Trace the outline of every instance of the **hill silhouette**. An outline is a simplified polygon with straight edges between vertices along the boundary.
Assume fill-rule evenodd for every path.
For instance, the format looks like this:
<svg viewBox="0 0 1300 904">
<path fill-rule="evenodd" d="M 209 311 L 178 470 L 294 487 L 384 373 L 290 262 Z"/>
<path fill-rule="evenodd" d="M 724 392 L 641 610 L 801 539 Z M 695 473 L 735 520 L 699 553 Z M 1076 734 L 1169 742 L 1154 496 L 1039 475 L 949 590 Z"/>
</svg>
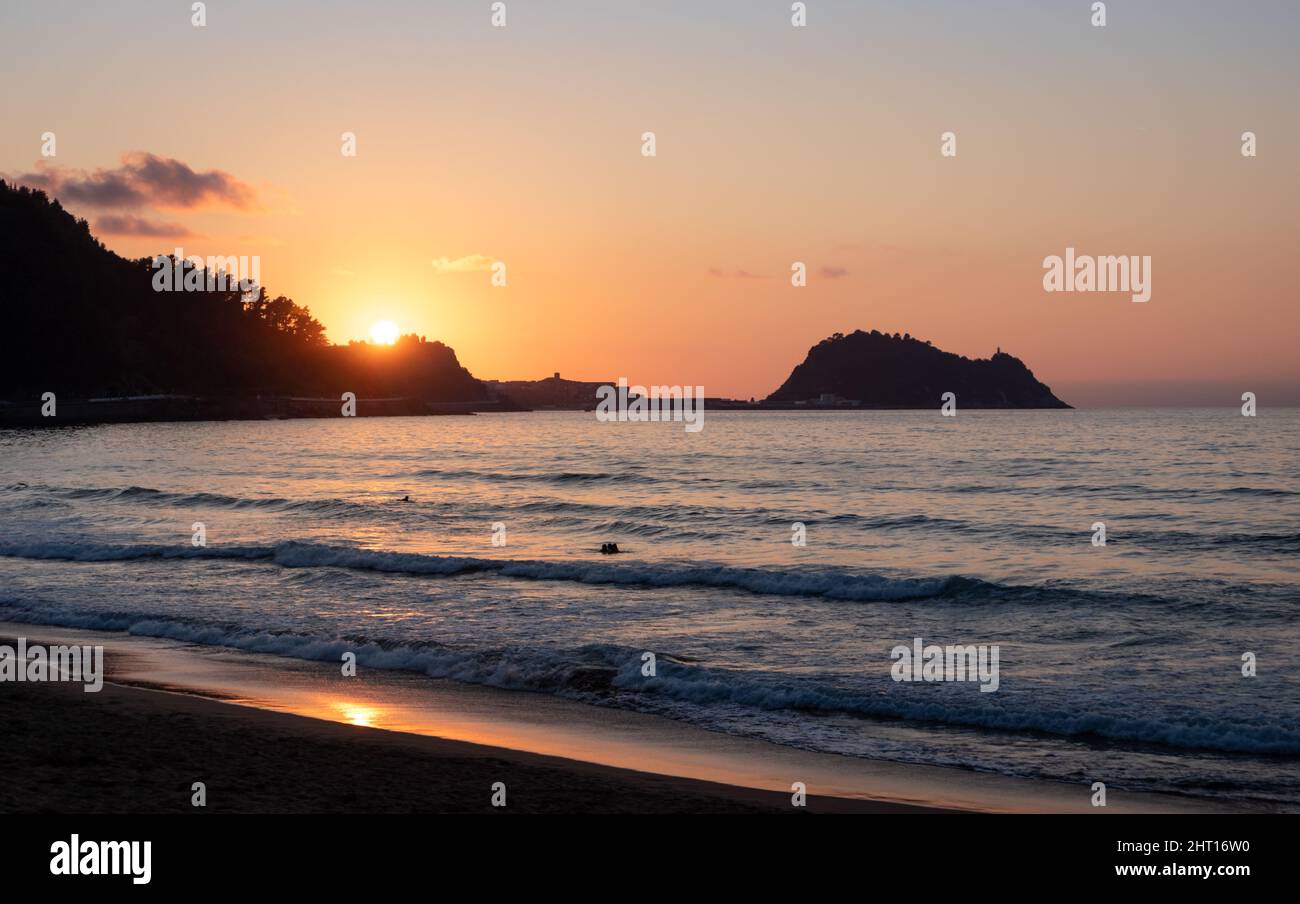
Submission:
<svg viewBox="0 0 1300 904">
<path fill-rule="evenodd" d="M 0 330 L 0 399 L 31 407 L 47 391 L 69 399 L 177 396 L 207 400 L 201 404 L 147 401 L 119 409 L 119 419 L 294 416 L 338 413 L 336 405 L 303 405 L 307 399 L 338 400 L 343 392 L 389 404 L 368 406 L 366 413 L 419 413 L 520 408 L 519 403 L 584 408 L 596 384 L 559 380 L 483 384 L 461 365 L 451 347 L 409 334 L 392 346 L 332 345 L 308 308 L 256 286 L 253 290 L 154 291 L 154 258 L 125 259 L 94 238 L 86 221 L 74 217 L 43 192 L 0 182 L 0 275 L 4 280 L 4 329 Z M 755 407 L 934 408 L 944 392 L 953 392 L 962 408 L 1069 408 L 1018 359 L 1000 351 L 989 359 L 967 359 L 907 336 L 860 332 L 834 335 L 812 348 L 782 386 Z M 8 421 L 21 422 L 37 416 L 10 406 Z M 95 420 L 94 406 L 83 407 L 80 417 Z"/>
<path fill-rule="evenodd" d="M 348 390 L 360 397 L 401 397 L 428 402 L 491 402 L 492 394 L 460 364 L 451 347 L 406 335 L 395 346 L 331 345 L 309 309 L 259 287 L 245 296 L 236 286 L 227 291 L 155 292 L 153 258 L 126 259 L 109 250 L 91 234 L 87 221 L 75 218 L 43 192 L 0 182 L 0 275 L 4 280 L 3 303 L 4 329 L 0 331 L 0 398 L 28 401 L 49 390 L 62 396 L 81 397 L 186 393 L 233 398 L 261 396 L 309 396 L 335 399 Z"/>
<path fill-rule="evenodd" d="M 796 366 L 787 380 L 767 398 L 767 403 L 792 403 L 823 399 L 834 405 L 833 399 L 853 400 L 865 408 L 937 408 L 945 392 L 955 393 L 958 408 L 1069 408 L 1017 358 L 1000 351 L 988 359 L 971 359 L 944 351 L 908 335 L 858 331 L 848 335 L 836 334 L 811 348 L 803 362 Z"/>
<path fill-rule="evenodd" d="M 604 385 L 613 385 L 616 380 L 584 381 L 562 379 L 557 372 L 551 377 L 538 380 L 485 381 L 492 391 L 530 409 L 593 410 L 599 400 L 598 389 Z"/>
</svg>

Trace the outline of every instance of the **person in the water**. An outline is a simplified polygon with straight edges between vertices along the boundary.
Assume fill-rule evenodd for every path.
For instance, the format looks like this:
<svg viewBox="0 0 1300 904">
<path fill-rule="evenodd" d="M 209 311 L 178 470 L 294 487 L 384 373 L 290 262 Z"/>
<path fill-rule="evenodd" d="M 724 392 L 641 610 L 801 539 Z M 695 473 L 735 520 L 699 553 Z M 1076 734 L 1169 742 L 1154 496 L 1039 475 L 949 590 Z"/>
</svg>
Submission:
<svg viewBox="0 0 1300 904">
<path fill-rule="evenodd" d="M 603 554 L 616 554 L 620 552 L 617 543 L 610 542 L 602 543 L 600 551 Z"/>
</svg>

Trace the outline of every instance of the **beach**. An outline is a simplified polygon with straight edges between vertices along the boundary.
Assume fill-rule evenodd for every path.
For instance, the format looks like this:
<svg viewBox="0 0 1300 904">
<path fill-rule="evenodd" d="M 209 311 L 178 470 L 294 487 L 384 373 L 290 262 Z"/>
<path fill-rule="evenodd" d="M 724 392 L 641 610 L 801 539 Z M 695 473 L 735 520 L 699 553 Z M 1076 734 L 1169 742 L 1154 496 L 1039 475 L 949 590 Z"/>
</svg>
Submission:
<svg viewBox="0 0 1300 904">
<path fill-rule="evenodd" d="M 423 679 L 381 673 L 345 680 L 330 666 L 114 633 L 0 623 L 0 643 L 13 645 L 21 635 L 30 645 L 99 644 L 105 649 L 107 678 L 100 692 L 87 693 L 76 682 L 0 683 L 0 710 L 11 733 L 0 763 L 8 780 L 0 796 L 0 812 L 16 812 L 581 813 L 790 813 L 1093 812 L 1087 789 L 955 770 L 854 760 L 720 736 L 662 719 L 549 700 L 539 694 L 443 684 L 432 690 Z M 1114 793 L 1106 811 L 1168 813 L 1231 812 L 1237 809 L 1208 801 Z M 789 787 L 800 780 L 807 792 L 805 805 L 795 807 Z M 206 806 L 192 806 L 193 782 L 205 784 Z M 506 805 L 492 806 L 493 784 L 506 785 Z"/>
<path fill-rule="evenodd" d="M 1300 234 L 1299 124 L 1300 2 L 1112 4 L 1102 2 L 760 3 L 69 3 L 7 3 L 0 196 L 0 810 L 6 886 L 41 897 L 152 887 L 169 894 L 374 894 L 376 889 L 678 887 L 794 884 L 844 866 L 871 891 L 923 896 L 929 887 L 1215 887 L 1287 874 L 1286 817 L 1300 811 L 1300 304 L 1279 269 Z M 212 114 L 217 97 L 238 103 L 238 127 Z"/>
<path fill-rule="evenodd" d="M 472 813 L 476 812 L 697 813 L 760 813 L 792 809 L 782 795 L 529 755 L 519 752 L 360 727 L 227 704 L 200 697 L 113 685 L 93 699 L 68 686 L 42 685 L 0 690 L 6 724 L 14 734 L 0 762 L 7 780 L 0 788 L 0 811 L 8 813 Z M 490 803 L 493 783 L 508 778 L 507 806 L 495 809 Z M 205 808 L 192 806 L 192 783 L 202 777 L 208 793 Z"/>
<path fill-rule="evenodd" d="M 0 635 L 87 638 L 118 662 L 115 683 L 167 689 L 325 721 L 775 793 L 787 806 L 798 782 L 816 797 L 983 812 L 1094 812 L 1094 785 L 1106 787 L 1106 812 L 1290 811 L 1300 807 L 1300 673 L 1294 607 L 1297 506 L 1284 464 L 1300 433 L 1300 411 L 1269 412 L 1244 427 L 1217 411 L 970 412 L 939 430 L 931 413 L 717 412 L 695 436 L 670 423 L 597 431 L 583 412 L 441 418 L 146 424 L 7 433 L 0 463 Z"/>
<path fill-rule="evenodd" d="M 560 813 L 797 813 L 786 794 L 623 769 L 483 745 L 352 725 L 241 705 L 160 688 L 109 684 L 93 695 L 72 683 L 0 684 L 0 706 L 9 739 L 0 749 L 0 813 Z M 923 807 L 812 796 L 806 809 L 821 812 L 927 812 Z M 494 782 L 506 783 L 506 804 L 496 808 L 491 802 Z M 196 780 L 207 786 L 205 807 L 192 805 Z"/>
</svg>

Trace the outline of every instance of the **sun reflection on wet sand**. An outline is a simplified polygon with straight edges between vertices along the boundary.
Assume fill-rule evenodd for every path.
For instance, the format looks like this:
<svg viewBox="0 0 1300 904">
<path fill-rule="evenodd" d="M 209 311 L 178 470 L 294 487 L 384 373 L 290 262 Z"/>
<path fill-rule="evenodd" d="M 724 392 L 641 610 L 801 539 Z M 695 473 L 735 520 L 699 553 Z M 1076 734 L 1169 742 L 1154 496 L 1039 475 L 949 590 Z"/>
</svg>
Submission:
<svg viewBox="0 0 1300 904">
<path fill-rule="evenodd" d="M 350 724 L 363 727 L 375 727 L 376 720 L 382 717 L 383 711 L 375 707 L 361 705 L 345 701 L 336 701 L 331 704 L 331 708 L 342 716 L 341 720 Z M 339 717 L 333 717 L 336 721 Z"/>
<path fill-rule="evenodd" d="M 337 672 L 319 663 L 191 645 L 172 640 L 42 626 L 34 637 L 38 642 L 77 644 L 113 642 L 117 657 L 116 682 L 210 697 L 227 702 L 380 730 L 399 732 L 650 772 L 784 792 L 795 774 L 824 795 L 995 811 L 1061 812 L 1088 802 L 1069 785 L 819 753 L 774 745 L 761 740 L 729 736 L 647 714 L 607 710 L 544 695 L 482 687 L 392 671 L 355 680 L 347 697 L 337 693 Z M 1121 803 L 1112 800 L 1110 810 L 1176 812 L 1202 810 L 1208 803 L 1134 793 Z M 0 637 L 33 635 L 34 625 L 0 623 Z"/>
</svg>

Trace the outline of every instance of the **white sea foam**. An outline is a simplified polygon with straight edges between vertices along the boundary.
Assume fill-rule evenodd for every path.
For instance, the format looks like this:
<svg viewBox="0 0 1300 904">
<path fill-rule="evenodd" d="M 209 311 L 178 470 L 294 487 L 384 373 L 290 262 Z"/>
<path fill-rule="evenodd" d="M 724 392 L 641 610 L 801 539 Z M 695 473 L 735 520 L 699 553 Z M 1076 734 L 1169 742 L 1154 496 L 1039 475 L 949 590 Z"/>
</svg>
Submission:
<svg viewBox="0 0 1300 904">
<path fill-rule="evenodd" d="M 1101 742 L 1114 786 L 1300 805 L 1300 647 L 1284 642 L 1294 622 L 1300 498 L 1284 452 L 1300 443 L 1300 414 L 1272 409 L 1249 436 L 1221 412 L 989 412 L 971 416 L 960 431 L 935 431 L 931 413 L 718 413 L 688 450 L 679 431 L 613 432 L 592 443 L 590 414 L 263 424 L 132 425 L 0 436 L 0 595 L 18 606 L 0 611 L 38 623 L 59 620 L 336 663 L 342 649 L 360 650 L 365 664 L 637 708 L 727 731 L 843 754 L 940 763 L 1066 779 L 1089 773 Z M 921 633 L 940 643 L 1003 645 L 999 693 L 967 695 L 967 686 L 892 683 L 889 649 Z M 1109 516 L 1104 562 L 1086 539 L 1096 511 Z M 510 547 L 489 547 L 489 525 L 509 523 Z M 639 672 L 641 651 L 655 650 L 661 667 L 649 681 Z M 789 546 L 791 522 L 808 525 L 808 547 Z M 191 524 L 206 523 L 208 547 L 190 546 Z M 1242 654 L 1259 655 L 1259 677 L 1241 675 Z M 597 556 L 603 541 L 618 540 L 625 555 Z"/>
<path fill-rule="evenodd" d="M 794 571 L 737 568 L 718 565 L 678 566 L 493 559 L 379 551 L 289 541 L 268 546 L 244 545 L 196 547 L 173 544 L 109 544 L 93 542 L 0 543 L 0 556 L 35 559 L 99 562 L 151 559 L 207 559 L 266 560 L 287 568 L 331 567 L 409 575 L 448 576 L 479 572 L 530 580 L 661 587 L 705 586 L 744 590 L 756 593 L 791 596 L 816 596 L 845 601 L 876 601 L 917 599 L 939 595 L 948 586 L 949 578 L 915 579 L 838 572 Z"/>
<path fill-rule="evenodd" d="M 975 694 L 950 694 L 929 699 L 903 693 L 870 695 L 815 683 L 792 685 L 777 676 L 757 677 L 729 670 L 695 666 L 661 657 L 656 677 L 643 677 L 641 651 L 596 643 L 571 651 L 531 650 L 458 650 L 435 645 L 388 644 L 356 639 L 321 637 L 232 625 L 213 625 L 132 613 L 100 613 L 61 608 L 39 608 L 0 601 L 0 620 L 112 631 L 315 661 L 337 662 L 345 651 L 355 653 L 359 664 L 369 668 L 420 672 L 429 676 L 516 690 L 539 691 L 583 698 L 606 691 L 620 693 L 622 703 L 635 706 L 637 696 L 649 701 L 664 698 L 705 708 L 720 705 L 778 711 L 850 715 L 1019 732 L 1028 731 L 1065 736 L 1086 736 L 1196 750 L 1279 755 L 1300 755 L 1300 727 L 1239 721 L 1208 723 L 1193 719 L 1182 722 L 1131 713 L 1076 713 L 1027 704 L 1024 697 L 1011 706 L 986 704 Z M 592 684 L 591 673 L 604 674 L 604 680 Z"/>
</svg>

